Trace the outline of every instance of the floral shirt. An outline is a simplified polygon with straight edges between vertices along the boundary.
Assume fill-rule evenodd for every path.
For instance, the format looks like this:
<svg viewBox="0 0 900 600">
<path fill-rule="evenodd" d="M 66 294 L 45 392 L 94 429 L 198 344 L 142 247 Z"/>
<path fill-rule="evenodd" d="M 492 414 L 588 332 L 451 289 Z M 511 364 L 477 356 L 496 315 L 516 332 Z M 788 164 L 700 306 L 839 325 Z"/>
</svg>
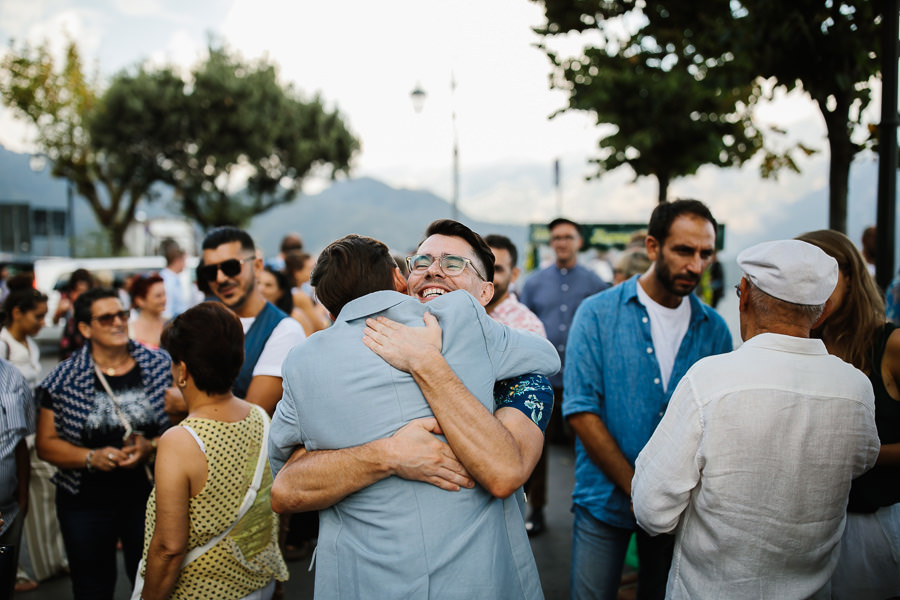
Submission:
<svg viewBox="0 0 900 600">
<path fill-rule="evenodd" d="M 544 433 L 550 419 L 554 397 L 552 388 L 548 379 L 542 375 L 530 374 L 514 378 L 500 381 L 496 383 L 494 388 L 495 410 L 505 407 L 513 407 L 527 415 Z"/>
<path fill-rule="evenodd" d="M 495 320 L 503 324 L 516 329 L 523 329 L 537 334 L 546 337 L 545 329 L 543 324 L 537 316 L 526 306 L 517 300 L 514 294 L 510 293 L 503 301 L 494 308 L 490 315 Z"/>
</svg>

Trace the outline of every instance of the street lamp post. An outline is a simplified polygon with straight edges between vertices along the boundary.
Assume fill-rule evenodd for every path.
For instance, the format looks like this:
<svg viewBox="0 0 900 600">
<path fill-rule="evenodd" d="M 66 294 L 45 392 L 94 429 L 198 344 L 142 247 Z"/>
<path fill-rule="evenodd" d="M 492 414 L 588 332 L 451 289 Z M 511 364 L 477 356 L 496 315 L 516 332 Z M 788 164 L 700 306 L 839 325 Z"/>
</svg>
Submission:
<svg viewBox="0 0 900 600">
<path fill-rule="evenodd" d="M 451 92 L 452 148 L 452 178 L 451 201 L 451 218 L 454 220 L 459 220 L 459 213 L 458 209 L 459 199 L 459 148 L 457 126 L 457 118 L 454 101 L 455 97 L 456 82 L 454 74 L 451 72 L 450 88 Z M 426 93 L 418 83 L 410 94 L 414 108 L 417 113 L 421 111 L 424 106 Z"/>
</svg>

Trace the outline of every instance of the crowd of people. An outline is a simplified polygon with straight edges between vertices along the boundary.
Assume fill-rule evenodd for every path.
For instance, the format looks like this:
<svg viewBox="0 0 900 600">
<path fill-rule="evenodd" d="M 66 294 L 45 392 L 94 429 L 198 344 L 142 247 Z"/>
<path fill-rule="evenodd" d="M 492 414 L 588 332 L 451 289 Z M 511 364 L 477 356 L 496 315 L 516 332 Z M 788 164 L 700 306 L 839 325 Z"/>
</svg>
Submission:
<svg viewBox="0 0 900 600">
<path fill-rule="evenodd" d="M 53 316 L 28 275 L 5 281 L 0 338 L 0 543 L 28 555 L 0 598 L 67 571 L 74 599 L 113 599 L 120 555 L 135 599 L 191 598 L 262 599 L 282 597 L 288 559 L 314 547 L 315 598 L 543 598 L 542 586 L 529 540 L 546 529 L 548 443 L 574 448 L 571 598 L 618 598 L 628 544 L 637 544 L 637 598 L 890 598 L 900 596 L 900 338 L 864 256 L 844 234 L 826 230 L 759 244 L 739 253 L 738 305 L 742 345 L 733 351 L 730 329 L 713 307 L 721 296 L 721 273 L 711 278 L 719 225 L 702 201 L 661 203 L 614 263 L 612 282 L 579 263 L 583 228 L 568 218 L 549 223 L 552 260 L 519 285 L 518 248 L 504 235 L 480 235 L 456 220 L 434 221 L 411 256 L 397 258 L 377 239 L 347 234 L 312 258 L 296 233 L 285 236 L 278 255 L 266 262 L 248 232 L 229 226 L 210 231 L 202 242 L 195 289 L 184 286 L 185 250 L 169 239 L 159 248 L 168 266 L 159 272 L 135 274 L 119 289 L 98 285 L 90 272 L 76 270 Z M 59 363 L 43 378 L 35 337 L 46 319 L 64 322 Z"/>
</svg>

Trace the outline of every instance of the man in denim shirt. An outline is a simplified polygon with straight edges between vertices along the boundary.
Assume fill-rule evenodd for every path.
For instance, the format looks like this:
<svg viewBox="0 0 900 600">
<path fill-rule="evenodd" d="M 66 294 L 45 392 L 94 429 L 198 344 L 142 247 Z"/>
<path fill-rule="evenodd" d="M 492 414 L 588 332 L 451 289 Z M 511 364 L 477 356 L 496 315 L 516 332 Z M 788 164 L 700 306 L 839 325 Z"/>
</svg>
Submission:
<svg viewBox="0 0 900 600">
<path fill-rule="evenodd" d="M 717 224 L 707 207 L 695 199 L 659 204 L 650 217 L 646 247 L 652 265 L 647 272 L 584 301 L 576 312 L 569 337 L 564 375 L 563 413 L 576 433 L 576 481 L 573 496 L 574 525 L 571 580 L 572 598 L 615 598 L 630 534 L 637 532 L 639 563 L 638 598 L 663 598 L 673 549 L 672 536 L 650 537 L 636 526 L 630 500 L 635 459 L 661 420 L 673 390 L 690 366 L 702 357 L 731 351 L 733 341 L 723 318 L 691 294 L 714 256 Z"/>
</svg>

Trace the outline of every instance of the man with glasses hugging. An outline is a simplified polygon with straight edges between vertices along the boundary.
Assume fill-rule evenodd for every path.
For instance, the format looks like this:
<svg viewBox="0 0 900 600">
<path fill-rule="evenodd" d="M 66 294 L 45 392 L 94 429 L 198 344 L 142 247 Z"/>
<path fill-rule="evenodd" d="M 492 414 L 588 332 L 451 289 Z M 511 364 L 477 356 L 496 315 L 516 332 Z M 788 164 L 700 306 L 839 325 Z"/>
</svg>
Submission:
<svg viewBox="0 0 900 600">
<path fill-rule="evenodd" d="M 559 368 L 558 356 L 550 343 L 531 333 L 509 329 L 490 319 L 483 308 L 493 296 L 493 253 L 479 236 L 457 221 L 432 222 L 415 256 L 409 258 L 410 279 L 404 280 L 383 243 L 350 235 L 325 249 L 312 275 L 318 296 L 336 319 L 335 325 L 291 353 L 285 363 L 285 397 L 276 411 L 270 441 L 270 459 L 276 472 L 294 450 L 272 487 L 272 503 L 277 512 L 320 510 L 321 521 L 316 561 L 316 598 L 357 598 L 375 589 L 384 597 L 443 597 L 543 598 L 540 583 L 524 526 L 521 487 L 539 457 L 553 393 L 545 377 L 531 374 L 495 385 L 495 379 L 538 372 L 550 375 Z M 417 303 L 395 292 L 409 293 Z"/>
<path fill-rule="evenodd" d="M 249 402 L 260 405 L 272 416 L 282 393 L 281 365 L 290 349 L 305 340 L 305 333 L 298 322 L 264 299 L 256 284 L 256 274 L 263 266 L 263 259 L 257 258 L 253 240 L 245 231 L 232 227 L 221 227 L 211 231 L 202 242 L 202 265 L 197 269 L 198 275 L 217 298 L 240 318 L 245 335 L 245 357 L 242 369 L 234 385 L 233 393 Z"/>
</svg>

